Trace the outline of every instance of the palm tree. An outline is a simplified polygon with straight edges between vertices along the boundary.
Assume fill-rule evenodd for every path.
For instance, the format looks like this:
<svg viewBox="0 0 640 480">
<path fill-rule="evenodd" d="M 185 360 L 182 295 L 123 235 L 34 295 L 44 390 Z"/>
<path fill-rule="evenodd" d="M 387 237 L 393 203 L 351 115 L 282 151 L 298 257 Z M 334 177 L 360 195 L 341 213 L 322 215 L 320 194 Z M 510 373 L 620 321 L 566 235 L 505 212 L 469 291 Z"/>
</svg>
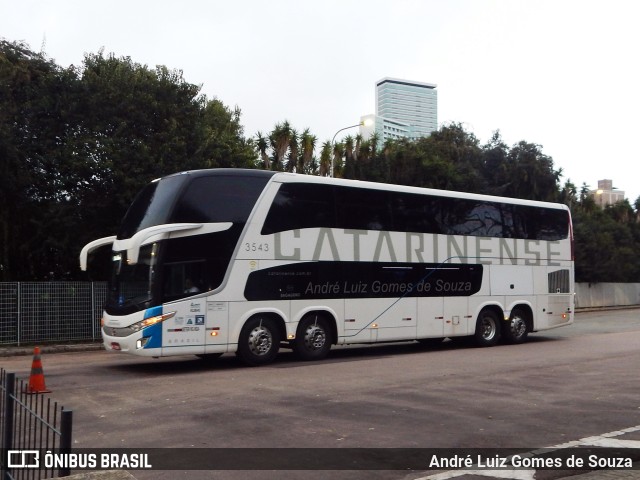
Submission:
<svg viewBox="0 0 640 480">
<path fill-rule="evenodd" d="M 311 134 L 309 128 L 306 128 L 300 137 L 300 144 L 302 152 L 299 158 L 298 169 L 299 173 L 310 173 L 311 169 L 311 165 L 313 158 L 313 151 L 314 153 L 317 137 Z"/>
<path fill-rule="evenodd" d="M 290 129 L 289 146 L 289 153 L 287 157 L 287 161 L 285 169 L 289 172 L 294 172 L 296 169 L 298 161 L 298 154 L 299 150 L 298 137 L 297 131 L 294 129 Z"/>
<path fill-rule="evenodd" d="M 261 157 L 263 164 L 263 168 L 270 171 L 271 166 L 271 162 L 269 157 L 266 152 L 268 145 L 268 139 L 263 136 L 261 132 L 258 132 L 256 136 L 256 149 L 259 153 Z"/>
<path fill-rule="evenodd" d="M 347 136 L 344 140 L 344 154 L 345 158 L 344 167 L 344 171 L 343 173 L 345 178 L 354 178 L 355 171 L 354 160 L 354 148 L 355 150 L 354 142 L 354 138 L 351 136 Z"/>
<path fill-rule="evenodd" d="M 574 184 L 568 179 L 565 183 L 564 187 L 560 193 L 560 201 L 568 206 L 571 210 L 578 201 L 578 194 L 576 185 Z"/>
<path fill-rule="evenodd" d="M 372 151 L 371 144 L 370 140 L 365 140 L 359 145 L 358 155 L 358 159 L 360 164 L 364 164 L 368 163 L 372 155 Z"/>
<path fill-rule="evenodd" d="M 276 125 L 269 138 L 270 143 L 273 153 L 273 169 L 281 171 L 286 153 L 290 146 L 290 143 L 292 130 L 289 122 L 285 120 L 283 123 L 276 124 Z"/>
<path fill-rule="evenodd" d="M 375 156 L 377 152 L 379 141 L 380 143 L 380 137 L 378 133 L 374 132 L 369 139 L 370 149 L 372 157 L 373 156 Z"/>
<path fill-rule="evenodd" d="M 343 158 L 345 149 L 345 145 L 342 143 L 337 143 L 333 145 L 332 153 L 333 155 L 333 177 L 343 177 Z"/>
<path fill-rule="evenodd" d="M 330 141 L 323 142 L 320 159 L 319 176 L 329 176 L 331 167 L 332 145 Z"/>
<path fill-rule="evenodd" d="M 354 160 L 357 163 L 359 159 L 361 147 L 363 140 L 363 138 L 361 134 L 357 134 L 355 138 Z"/>
</svg>

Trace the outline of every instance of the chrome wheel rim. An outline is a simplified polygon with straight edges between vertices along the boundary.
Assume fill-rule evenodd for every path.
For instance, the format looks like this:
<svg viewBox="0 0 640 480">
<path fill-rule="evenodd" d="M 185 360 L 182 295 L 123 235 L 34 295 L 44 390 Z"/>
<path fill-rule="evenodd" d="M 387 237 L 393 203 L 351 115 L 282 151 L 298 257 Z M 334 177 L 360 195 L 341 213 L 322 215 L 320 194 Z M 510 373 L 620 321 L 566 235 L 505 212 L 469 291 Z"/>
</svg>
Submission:
<svg viewBox="0 0 640 480">
<path fill-rule="evenodd" d="M 304 337 L 304 343 L 305 347 L 309 350 L 319 350 L 323 348 L 326 342 L 326 332 L 320 327 L 316 325 L 309 325 L 305 332 Z"/>
<path fill-rule="evenodd" d="M 263 326 L 261 325 L 256 327 L 249 333 L 248 342 L 249 348 L 252 353 L 258 356 L 262 356 L 268 354 L 273 345 L 273 337 L 271 331 Z"/>
<path fill-rule="evenodd" d="M 497 331 L 495 321 L 493 318 L 486 316 L 482 318 L 481 327 L 481 335 L 484 340 L 492 340 L 495 336 Z"/>
<path fill-rule="evenodd" d="M 527 327 L 526 322 L 522 317 L 516 316 L 511 320 L 510 327 L 511 333 L 514 338 L 519 338 L 523 336 L 526 332 Z"/>
</svg>

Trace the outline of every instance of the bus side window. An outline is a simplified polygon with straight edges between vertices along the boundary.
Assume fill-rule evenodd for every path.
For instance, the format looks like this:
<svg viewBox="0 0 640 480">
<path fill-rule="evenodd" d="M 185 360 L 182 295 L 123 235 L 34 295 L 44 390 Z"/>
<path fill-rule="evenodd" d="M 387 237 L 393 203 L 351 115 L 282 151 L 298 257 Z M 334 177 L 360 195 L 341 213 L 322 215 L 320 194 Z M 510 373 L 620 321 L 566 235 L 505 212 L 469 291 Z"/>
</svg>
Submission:
<svg viewBox="0 0 640 480">
<path fill-rule="evenodd" d="M 286 183 L 281 185 L 268 213 L 261 233 L 265 235 L 285 231 L 319 227 L 334 228 L 336 224 L 336 218 L 332 186 L 325 185 L 307 184 Z"/>
<path fill-rule="evenodd" d="M 336 192 L 337 220 L 338 228 L 361 230 L 383 230 L 390 231 L 394 229 L 391 220 L 390 197 L 388 191 L 367 189 L 337 187 Z"/>
<path fill-rule="evenodd" d="M 163 298 L 166 300 L 174 299 L 201 292 L 204 288 L 205 276 L 205 259 L 200 260 L 165 263 L 163 274 L 164 281 L 163 286 Z"/>
</svg>

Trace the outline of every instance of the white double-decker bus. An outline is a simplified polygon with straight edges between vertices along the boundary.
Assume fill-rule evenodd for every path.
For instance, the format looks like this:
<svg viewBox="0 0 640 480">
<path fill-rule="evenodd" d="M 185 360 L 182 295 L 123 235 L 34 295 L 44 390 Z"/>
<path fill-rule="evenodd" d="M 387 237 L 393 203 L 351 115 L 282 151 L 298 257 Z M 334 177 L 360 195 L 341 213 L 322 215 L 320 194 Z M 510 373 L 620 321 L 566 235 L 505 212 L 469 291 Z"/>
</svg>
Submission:
<svg viewBox="0 0 640 480">
<path fill-rule="evenodd" d="M 85 270 L 89 251 L 112 243 L 112 268 L 102 330 L 106 350 L 154 357 L 189 354 L 211 357 L 234 351 L 249 365 L 272 362 L 281 347 L 292 348 L 302 360 L 325 358 L 332 345 L 400 341 L 439 342 L 446 338 L 471 337 L 479 346 L 524 342 L 529 333 L 572 324 L 574 311 L 572 232 L 570 213 L 565 205 L 428 189 L 255 170 L 218 169 L 183 172 L 153 181 L 140 192 L 126 214 L 117 236 L 96 240 L 83 248 L 79 261 Z"/>
</svg>

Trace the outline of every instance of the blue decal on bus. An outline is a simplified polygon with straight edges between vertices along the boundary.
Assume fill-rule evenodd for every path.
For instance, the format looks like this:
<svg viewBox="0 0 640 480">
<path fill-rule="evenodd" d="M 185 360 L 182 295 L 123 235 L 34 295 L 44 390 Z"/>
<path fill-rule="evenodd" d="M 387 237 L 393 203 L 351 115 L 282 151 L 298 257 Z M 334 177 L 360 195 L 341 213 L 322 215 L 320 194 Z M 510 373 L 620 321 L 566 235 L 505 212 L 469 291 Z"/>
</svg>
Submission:
<svg viewBox="0 0 640 480">
<path fill-rule="evenodd" d="M 161 306 L 157 306 L 148 309 L 145 311 L 143 319 L 145 319 L 160 315 L 162 315 L 163 311 L 163 307 Z"/>
<path fill-rule="evenodd" d="M 144 331 L 144 336 L 149 338 L 148 342 L 144 346 L 145 349 L 158 348 L 162 348 L 162 323 L 158 323 L 147 327 Z M 153 308 L 148 310 L 154 310 Z M 162 308 L 160 307 L 154 307 L 157 308 Z"/>
</svg>

